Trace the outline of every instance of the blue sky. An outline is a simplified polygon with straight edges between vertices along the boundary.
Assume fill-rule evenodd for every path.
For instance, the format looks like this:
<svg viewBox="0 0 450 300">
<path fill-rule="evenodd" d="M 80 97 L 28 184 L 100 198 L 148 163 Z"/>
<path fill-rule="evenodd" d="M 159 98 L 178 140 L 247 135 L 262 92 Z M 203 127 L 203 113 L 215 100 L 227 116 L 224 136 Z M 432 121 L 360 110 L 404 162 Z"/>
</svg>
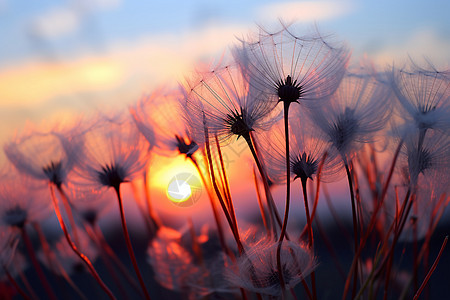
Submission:
<svg viewBox="0 0 450 300">
<path fill-rule="evenodd" d="M 106 107 L 125 107 L 133 103 L 142 95 L 163 82 L 175 82 L 193 70 L 197 62 L 216 58 L 239 37 L 256 30 L 256 23 L 270 28 L 277 25 L 280 18 L 306 28 L 317 24 L 321 32 L 335 34 L 338 40 L 345 41 L 352 50 L 354 61 L 365 54 L 371 58 L 382 68 L 392 63 L 401 64 L 410 56 L 419 61 L 426 57 L 439 68 L 448 68 L 450 59 L 450 1 L 389 0 L 369 1 L 335 0 L 286 2 L 274 1 L 134 1 L 114 0 L 50 1 L 0 0 L 0 128 L 0 142 L 10 137 L 16 129 L 19 133 L 28 121 L 34 124 L 40 124 L 45 120 L 56 120 L 62 115 L 77 114 Z"/>
</svg>

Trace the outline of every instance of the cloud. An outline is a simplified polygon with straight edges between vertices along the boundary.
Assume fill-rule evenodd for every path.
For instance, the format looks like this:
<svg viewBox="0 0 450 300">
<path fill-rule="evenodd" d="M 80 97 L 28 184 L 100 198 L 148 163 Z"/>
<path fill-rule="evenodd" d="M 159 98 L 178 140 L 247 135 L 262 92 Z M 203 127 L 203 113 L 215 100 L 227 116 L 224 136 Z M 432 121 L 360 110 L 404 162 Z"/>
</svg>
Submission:
<svg viewBox="0 0 450 300">
<path fill-rule="evenodd" d="M 202 59 L 211 60 L 218 57 L 231 42 L 236 41 L 235 35 L 244 31 L 244 27 L 234 26 L 206 26 L 201 30 L 185 34 L 181 36 L 176 34 L 148 36 L 132 42 L 128 41 L 117 42 L 109 47 L 109 51 L 105 53 L 85 55 L 76 59 L 55 64 L 31 61 L 19 63 L 8 69 L 0 70 L 0 106 L 5 107 L 22 107 L 43 105 L 52 100 L 74 94 L 87 93 L 99 97 L 106 92 L 120 89 L 129 93 L 129 98 L 137 97 L 144 92 L 150 91 L 153 87 L 166 81 L 176 84 L 185 74 L 194 69 L 196 63 Z"/>
<path fill-rule="evenodd" d="M 53 38 L 62 36 L 75 31 L 80 25 L 79 18 L 75 11 L 71 9 L 62 7 L 57 7 L 59 8 L 54 8 L 42 14 L 34 19 L 30 24 L 31 28 L 30 29 L 32 33 L 38 36 L 49 38 Z"/>
<path fill-rule="evenodd" d="M 46 11 L 45 11 L 31 21 L 30 28 L 31 33 L 37 36 L 45 38 L 58 38 L 74 32 L 82 25 L 84 16 L 90 13 L 96 13 L 108 10 L 120 8 L 121 0 L 92 0 L 90 1 L 79 1 L 63 6 L 53 7 Z"/>
<path fill-rule="evenodd" d="M 435 30 L 428 28 L 422 28 L 411 35 L 404 40 L 401 40 L 394 44 L 390 44 L 370 54 L 371 58 L 377 63 L 381 65 L 384 64 L 391 64 L 394 62 L 401 64 L 407 60 L 409 55 L 413 60 L 421 61 L 425 58 L 430 60 L 438 69 L 443 67 L 448 69 L 450 60 L 450 41 L 446 38 L 438 35 Z"/>
<path fill-rule="evenodd" d="M 28 63 L 5 70 L 0 73 L 0 98 L 2 107 L 22 107 L 39 105 L 56 97 L 60 97 L 81 92 L 89 92 L 99 91 L 113 87 L 121 82 L 122 70 L 120 64 L 113 62 L 115 61 L 92 57 L 80 59 L 69 63 L 55 65 L 44 63 Z"/>
<path fill-rule="evenodd" d="M 353 8 L 350 1 L 304 1 L 302 2 L 288 2 L 269 4 L 260 8 L 257 13 L 261 19 L 273 19 L 273 16 L 278 16 L 286 21 L 296 21 L 307 22 L 331 19 L 347 14 L 352 11 Z"/>
</svg>

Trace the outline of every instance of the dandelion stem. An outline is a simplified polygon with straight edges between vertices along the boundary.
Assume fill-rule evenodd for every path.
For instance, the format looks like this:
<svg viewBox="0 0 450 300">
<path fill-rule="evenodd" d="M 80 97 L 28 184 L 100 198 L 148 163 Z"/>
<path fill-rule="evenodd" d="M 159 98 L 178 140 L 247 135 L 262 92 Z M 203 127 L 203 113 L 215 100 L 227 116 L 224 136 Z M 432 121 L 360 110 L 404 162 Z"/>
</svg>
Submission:
<svg viewBox="0 0 450 300">
<path fill-rule="evenodd" d="M 210 146 L 209 142 L 208 129 L 205 124 L 204 128 L 205 136 L 205 145 L 206 149 L 210 175 L 212 184 L 215 192 L 218 198 L 219 202 L 226 217 L 227 221 L 235 239 L 240 254 L 246 252 L 240 240 L 239 233 L 236 225 L 233 221 L 231 217 L 227 207 L 221 194 L 216 182 L 211 153 Z"/>
<path fill-rule="evenodd" d="M 264 227 L 266 230 L 268 234 L 270 234 L 270 230 L 268 226 L 266 215 L 266 212 L 263 205 L 261 198 L 260 190 L 256 173 L 254 166 L 253 169 L 253 176 L 255 187 L 258 203 L 260 210 L 261 215 Z"/>
<path fill-rule="evenodd" d="M 122 198 L 120 192 L 120 184 L 118 184 L 113 186 L 114 189 L 116 193 L 119 204 L 120 215 L 121 217 L 121 222 L 123 231 L 128 252 L 134 269 L 137 276 L 143 292 L 147 300 L 150 300 L 150 296 L 147 290 L 143 279 L 141 275 L 133 249 L 130 238 L 126 223 L 126 221 L 124 211 Z"/>
<path fill-rule="evenodd" d="M 25 292 L 18 284 L 16 281 L 11 275 L 6 267 L 7 266 L 3 266 L 4 271 L 7 276 L 8 279 L 13 285 L 19 294 L 26 300 L 30 300 L 33 299 L 29 297 Z"/>
<path fill-rule="evenodd" d="M 61 184 L 56 184 L 57 189 L 61 196 L 62 201 L 63 205 L 68 217 L 72 230 L 75 242 L 75 244 L 80 245 L 80 243 L 77 226 L 76 225 L 69 200 L 67 196 L 63 190 Z"/>
<path fill-rule="evenodd" d="M 354 265 L 353 290 L 352 288 L 352 299 L 355 297 L 357 285 L 358 271 L 358 258 L 359 254 L 358 249 L 358 224 L 356 212 L 355 198 L 353 188 L 353 182 L 351 172 L 347 161 L 345 158 L 344 163 L 346 172 L 349 186 L 349 190 L 351 199 L 352 211 L 353 227 L 354 243 L 355 259 L 356 261 Z"/>
<path fill-rule="evenodd" d="M 213 196 L 209 186 L 205 178 L 195 157 L 191 156 L 190 155 L 190 159 L 196 168 L 199 174 L 206 191 L 207 191 L 208 196 L 213 213 L 214 219 L 217 227 L 219 239 L 219 241 L 222 247 L 227 254 L 231 257 L 231 253 L 229 249 L 226 244 L 224 234 L 223 227 L 221 223 L 220 216 L 218 212 L 216 204 Z"/>
<path fill-rule="evenodd" d="M 148 174 L 147 170 L 145 170 L 143 176 L 143 180 L 147 209 L 150 218 L 153 224 L 156 228 L 156 229 L 160 227 L 161 226 L 161 222 L 154 212 L 153 206 L 151 201 L 149 185 L 148 180 Z"/>
<path fill-rule="evenodd" d="M 132 277 L 132 276 L 127 269 L 120 260 L 115 253 L 111 248 L 107 242 L 101 230 L 101 229 L 97 223 L 93 224 L 93 229 L 100 243 L 103 250 L 112 260 L 117 266 L 122 274 L 130 284 L 136 291 L 137 293 L 141 293 L 140 287 L 138 285 Z"/>
<path fill-rule="evenodd" d="M 290 102 L 286 101 L 283 101 L 284 107 L 284 115 L 285 137 L 285 146 L 286 150 L 285 154 L 286 158 L 286 199 L 284 217 L 283 224 L 281 229 L 280 236 L 278 241 L 277 254 L 277 267 L 280 279 L 281 286 L 284 291 L 285 289 L 285 283 L 282 272 L 281 259 L 281 251 L 282 243 L 286 233 L 288 218 L 289 214 L 290 198 L 290 168 L 289 145 L 289 125 L 288 118 L 289 108 Z"/>
<path fill-rule="evenodd" d="M 435 270 L 441 257 L 444 250 L 448 241 L 448 236 L 446 236 L 444 240 L 440 250 L 434 262 L 421 285 L 419 289 L 416 293 L 413 299 L 414 300 L 416 300 L 420 295 L 423 290 L 427 284 L 432 274 Z"/>
<path fill-rule="evenodd" d="M 120 294 L 126 299 L 127 298 L 128 298 L 127 294 L 116 273 L 109 260 L 108 255 L 104 250 L 101 242 L 97 235 L 95 233 L 93 228 L 94 224 L 84 224 L 85 229 L 91 240 L 96 244 L 99 249 L 101 249 L 100 254 L 103 261 L 108 272 L 112 278 L 118 289 Z"/>
<path fill-rule="evenodd" d="M 32 263 L 44 288 L 47 294 L 50 299 L 56 300 L 57 298 L 48 281 L 36 257 L 33 247 L 32 243 L 24 226 L 21 229 L 21 234 L 26 248 Z"/>
<path fill-rule="evenodd" d="M 307 178 L 302 178 L 301 181 L 303 194 L 305 209 L 306 216 L 308 229 L 309 237 L 308 245 L 311 251 L 313 251 L 314 247 L 312 224 L 309 211 L 308 197 L 307 194 Z M 315 274 L 314 269 L 311 273 L 311 284 L 313 295 L 313 299 L 317 299 L 317 295 L 315 278 Z"/>
<path fill-rule="evenodd" d="M 109 289 L 101 279 L 90 261 L 87 256 L 80 252 L 76 246 L 71 239 L 63 219 L 60 209 L 59 209 L 53 186 L 54 185 L 50 184 L 50 190 L 54 208 L 55 212 L 61 228 L 62 229 L 68 243 L 77 256 L 79 256 L 81 260 L 85 263 L 93 277 L 94 277 L 100 286 L 109 297 L 111 299 L 116 299 L 115 297 Z"/>
<path fill-rule="evenodd" d="M 273 218 L 275 218 L 281 229 L 282 225 L 282 222 L 274 202 L 270 189 L 268 182 L 268 177 L 266 171 L 261 162 L 258 155 L 257 150 L 257 145 L 256 141 L 252 138 L 251 131 L 248 137 L 243 136 L 246 140 L 251 152 L 257 166 L 259 172 L 262 179 L 267 201 L 267 203 L 269 210 L 269 220 L 272 225 L 274 234 L 275 240 L 277 235 L 276 229 L 276 225 Z M 287 235 L 286 237 L 288 240 L 289 238 Z"/>
<path fill-rule="evenodd" d="M 75 284 L 64 269 L 56 259 L 54 259 L 54 253 L 52 252 L 44 234 L 39 224 L 37 223 L 33 223 L 33 227 L 38 234 L 40 242 L 49 266 L 51 270 L 55 273 L 57 273 L 54 264 L 56 264 L 59 272 L 61 275 L 74 290 L 78 295 L 81 299 L 85 300 L 87 299 L 81 291 Z"/>
</svg>

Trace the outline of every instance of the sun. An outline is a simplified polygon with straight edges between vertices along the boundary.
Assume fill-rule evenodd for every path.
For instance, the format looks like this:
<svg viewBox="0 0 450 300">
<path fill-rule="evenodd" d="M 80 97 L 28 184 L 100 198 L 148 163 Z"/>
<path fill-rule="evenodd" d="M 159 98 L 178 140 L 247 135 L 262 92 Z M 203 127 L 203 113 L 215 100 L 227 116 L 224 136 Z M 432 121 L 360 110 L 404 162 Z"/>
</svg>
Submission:
<svg viewBox="0 0 450 300">
<path fill-rule="evenodd" d="M 175 176 L 170 182 L 167 188 L 167 195 L 170 200 L 174 202 L 178 203 L 186 201 L 192 196 L 192 192 L 191 187 L 187 181 L 179 176 Z"/>
<path fill-rule="evenodd" d="M 151 185 L 162 191 L 170 202 L 179 206 L 187 206 L 190 201 L 192 205 L 197 201 L 203 187 L 196 168 L 194 166 L 190 161 L 181 156 L 171 157 L 165 157 L 161 156 L 154 160 L 156 162 L 149 168 L 152 175 L 151 181 Z"/>
</svg>

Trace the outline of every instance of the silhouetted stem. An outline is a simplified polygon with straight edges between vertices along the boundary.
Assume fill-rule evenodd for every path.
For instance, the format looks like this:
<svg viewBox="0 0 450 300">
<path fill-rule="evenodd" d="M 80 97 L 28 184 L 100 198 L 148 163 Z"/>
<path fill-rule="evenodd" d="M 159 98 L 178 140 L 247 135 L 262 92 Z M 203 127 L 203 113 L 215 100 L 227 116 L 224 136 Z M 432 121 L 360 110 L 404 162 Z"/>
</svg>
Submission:
<svg viewBox="0 0 450 300">
<path fill-rule="evenodd" d="M 305 209 L 306 216 L 309 235 L 309 242 L 308 244 L 311 251 L 313 251 L 314 247 L 312 224 L 309 211 L 308 197 L 307 194 L 307 178 L 302 178 L 301 182 L 302 184 L 302 188 L 304 201 Z M 317 299 L 317 295 L 315 277 L 315 273 L 313 270 L 311 273 L 311 284 L 313 296 L 313 299 Z"/>
<path fill-rule="evenodd" d="M 137 293 L 141 293 L 140 287 L 138 285 L 132 277 L 131 272 L 130 274 L 127 268 L 126 268 L 109 245 L 106 240 L 98 224 L 97 223 L 93 225 L 94 232 L 95 230 L 95 235 L 97 236 L 103 250 L 113 261 L 119 269 L 121 273 L 130 284 L 135 290 Z"/>
<path fill-rule="evenodd" d="M 261 196 L 258 181 L 256 173 L 255 168 L 253 168 L 253 176 L 255 187 L 257 198 L 258 203 L 260 210 L 261 215 L 264 227 L 269 235 L 271 234 L 267 221 L 266 214 L 261 198 Z"/>
<path fill-rule="evenodd" d="M 78 230 L 75 221 L 70 204 L 69 200 L 67 196 L 63 190 L 61 185 L 56 185 L 57 189 L 61 196 L 62 202 L 68 217 L 72 230 L 75 242 L 75 244 L 80 245 L 79 235 L 78 234 Z"/>
<path fill-rule="evenodd" d="M 211 177 L 211 181 L 215 192 L 217 196 L 222 209 L 226 217 L 227 221 L 235 239 L 240 255 L 245 252 L 245 250 L 240 240 L 239 234 L 237 226 L 233 221 L 231 217 L 227 207 L 221 194 L 216 182 L 211 153 L 208 133 L 208 129 L 205 125 L 204 129 L 205 133 L 205 144 L 207 155 L 209 171 Z"/>
<path fill-rule="evenodd" d="M 81 299 L 86 300 L 86 297 L 70 278 L 67 273 L 57 260 L 54 258 L 54 254 L 51 250 L 49 245 L 43 232 L 39 224 L 37 223 L 33 223 L 33 226 L 38 234 L 40 242 L 49 266 L 52 272 L 56 273 L 54 263 L 58 269 L 58 270 L 61 275 L 73 289 L 78 295 Z"/>
<path fill-rule="evenodd" d="M 424 288 L 427 284 L 432 274 L 436 268 L 439 261 L 445 248 L 448 241 L 448 236 L 446 236 L 444 240 L 440 250 L 432 266 L 426 276 L 419 289 L 416 293 L 413 299 L 414 300 L 416 300 L 420 295 Z"/>
<path fill-rule="evenodd" d="M 256 146 L 256 140 L 253 144 L 254 139 L 251 138 L 251 134 L 250 132 L 248 138 L 244 136 L 246 140 L 255 162 L 257 166 L 259 172 L 262 179 L 267 201 L 269 212 L 269 220 L 272 225 L 275 239 L 277 235 L 276 230 L 276 226 L 275 222 L 273 216 L 281 229 L 282 225 L 282 221 L 279 215 L 272 196 L 268 182 L 268 177 L 266 171 L 263 166 L 261 162 L 257 153 Z M 290 237 L 286 236 L 287 240 Z"/>
<path fill-rule="evenodd" d="M 26 248 L 32 263 L 44 288 L 47 294 L 50 299 L 56 300 L 57 298 L 48 281 L 38 261 L 34 252 L 33 246 L 26 230 L 25 227 L 21 227 L 21 234 Z"/>
<path fill-rule="evenodd" d="M 189 156 L 190 159 L 196 168 L 201 178 L 203 184 L 207 192 L 210 203 L 212 209 L 215 222 L 217 227 L 219 239 L 219 241 L 222 247 L 227 254 L 231 257 L 231 253 L 229 249 L 226 244 L 224 234 L 223 227 L 221 222 L 220 217 L 216 204 L 214 200 L 215 200 L 210 190 L 210 188 L 200 168 L 196 159 L 192 156 Z"/>
<path fill-rule="evenodd" d="M 77 256 L 85 263 L 89 270 L 92 275 L 100 286 L 108 296 L 111 299 L 116 299 L 115 297 L 109 289 L 101 279 L 90 261 L 87 256 L 82 253 L 78 250 L 76 246 L 73 242 L 69 234 L 63 219 L 60 211 L 52 184 L 50 184 L 50 190 L 54 208 L 55 212 L 61 228 L 68 243 Z"/>
<path fill-rule="evenodd" d="M 148 174 L 146 170 L 144 173 L 143 179 L 144 183 L 145 196 L 148 213 L 151 220 L 157 228 L 161 227 L 161 222 L 155 213 L 153 207 L 151 200 L 150 193 L 150 191 L 148 183 Z"/>
<path fill-rule="evenodd" d="M 120 184 L 117 184 L 117 185 L 113 187 L 116 193 L 118 200 L 122 227 L 126 244 L 129 255 L 132 262 L 133 267 L 137 276 L 143 292 L 147 300 L 150 300 L 150 296 L 148 292 L 143 279 L 141 275 L 133 249 L 128 231 L 127 227 L 126 222 L 124 211 L 122 198 L 120 192 Z"/>
<path fill-rule="evenodd" d="M 353 182 L 351 172 L 346 159 L 344 162 L 344 164 L 347 176 L 349 186 L 349 190 L 351 199 L 353 227 L 354 243 L 355 259 L 356 261 L 354 267 L 354 271 L 352 295 L 352 299 L 355 297 L 357 285 L 358 271 L 358 258 L 359 254 L 358 249 L 358 223 L 357 219 L 355 199 L 353 187 Z"/>
<path fill-rule="evenodd" d="M 7 276 L 8 280 L 11 282 L 19 294 L 26 300 L 31 300 L 31 299 L 25 292 L 18 284 L 15 280 L 11 275 L 5 266 L 3 266 L 4 271 Z"/>
<path fill-rule="evenodd" d="M 284 292 L 285 289 L 285 282 L 283 276 L 281 262 L 281 251 L 282 243 L 284 239 L 286 232 L 289 213 L 290 199 L 290 166 L 289 143 L 289 127 L 288 116 L 289 106 L 290 102 L 286 101 L 283 101 L 284 107 L 284 116 L 285 138 L 285 147 L 286 169 L 286 197 L 284 217 L 279 239 L 278 241 L 277 254 L 277 267 L 280 279 L 280 283 Z"/>
</svg>

